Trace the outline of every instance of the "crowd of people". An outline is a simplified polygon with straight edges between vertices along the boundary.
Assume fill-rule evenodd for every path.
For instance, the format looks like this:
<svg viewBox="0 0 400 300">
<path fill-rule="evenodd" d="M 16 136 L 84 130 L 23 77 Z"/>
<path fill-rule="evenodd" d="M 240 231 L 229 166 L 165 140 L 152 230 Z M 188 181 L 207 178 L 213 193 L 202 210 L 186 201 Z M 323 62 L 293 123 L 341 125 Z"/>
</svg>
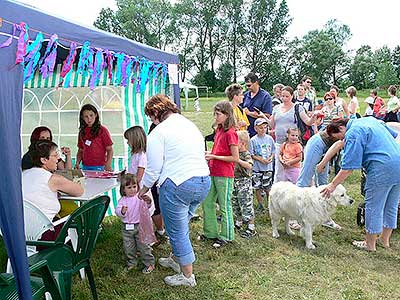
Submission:
<svg viewBox="0 0 400 300">
<path fill-rule="evenodd" d="M 138 252 L 144 265 L 143 274 L 149 274 L 154 270 L 156 261 L 150 247 L 168 238 L 172 249 L 171 256 L 157 259 L 160 265 L 174 270 L 177 274 L 165 277 L 165 283 L 172 286 L 196 286 L 193 268 L 195 256 L 189 236 L 189 222 L 200 205 L 203 211 L 203 232 L 197 239 L 212 241 L 213 248 L 221 248 L 233 241 L 237 232 L 243 239 L 257 236 L 255 214 L 265 212 L 271 187 L 274 182 L 289 181 L 301 187 L 325 184 L 324 195 L 329 195 L 353 170 L 364 168 L 367 175 L 366 194 L 366 240 L 353 242 L 355 247 L 375 252 L 378 236 L 385 247 L 390 247 L 390 236 L 397 223 L 397 207 L 400 194 L 400 179 L 392 175 L 394 170 L 400 170 L 400 149 L 393 137 L 398 135 L 384 123 L 399 120 L 400 101 L 396 96 L 396 86 L 390 86 L 388 90 L 390 98 L 387 105 L 374 89 L 366 100 L 367 109 L 362 119 L 355 87 L 346 88 L 348 103 L 339 96 L 339 87 L 333 86 L 318 101 L 310 77 L 306 75 L 296 89 L 280 84 L 273 85 L 273 96 L 261 88 L 257 74 L 250 73 L 245 77 L 246 93 L 240 84 L 232 84 L 226 88 L 227 101 L 220 101 L 214 105 L 214 123 L 213 148 L 204 153 L 204 138 L 195 124 L 180 114 L 178 107 L 165 95 L 157 95 L 149 98 L 145 106 L 145 113 L 153 123 L 148 134 L 138 125 L 126 130 L 124 134 L 131 151 L 127 172 L 121 175 L 120 199 L 116 211 L 122 222 L 122 235 L 127 271 L 138 267 Z M 58 201 L 56 192 L 61 191 L 77 196 L 83 193 L 82 186 L 54 173 L 55 169 L 72 168 L 71 149 L 63 146 L 60 152 L 52 139 L 51 129 L 41 126 L 33 131 L 29 148 L 22 161 L 24 199 L 31 201 L 41 208 L 52 221 L 76 209 Z M 75 169 L 112 171 L 113 143 L 108 129 L 101 124 L 98 111 L 93 105 L 87 104 L 81 108 Z M 336 177 L 328 184 L 330 162 L 335 163 Z M 326 220 L 325 226 L 338 230 L 342 227 L 332 220 Z M 289 225 L 294 229 L 301 228 L 295 219 Z M 54 233 L 45 235 L 41 239 L 54 239 Z M 65 160 L 60 159 L 60 153 L 64 154 Z"/>
</svg>

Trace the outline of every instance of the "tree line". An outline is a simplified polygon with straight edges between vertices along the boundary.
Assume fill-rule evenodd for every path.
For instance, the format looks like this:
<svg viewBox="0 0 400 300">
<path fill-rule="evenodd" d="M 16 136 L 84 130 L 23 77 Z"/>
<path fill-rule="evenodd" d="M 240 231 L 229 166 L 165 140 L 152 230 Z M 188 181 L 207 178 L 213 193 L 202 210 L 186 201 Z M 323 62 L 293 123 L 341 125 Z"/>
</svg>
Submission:
<svg viewBox="0 0 400 300">
<path fill-rule="evenodd" d="M 192 78 L 193 84 L 210 86 L 215 91 L 223 91 L 225 87 L 249 71 L 258 73 L 263 87 L 270 90 L 274 84 L 281 83 L 295 86 L 305 74 L 313 77 L 313 85 L 318 89 L 325 89 L 332 84 L 343 87 L 353 85 L 360 90 L 380 87 L 400 83 L 400 44 L 392 50 L 386 46 L 373 51 L 370 45 L 364 45 L 356 50 L 346 50 L 346 44 L 352 36 L 349 26 L 341 23 L 337 20 L 328 20 L 322 29 L 309 31 L 306 35 L 289 40 L 287 36 L 288 28 L 292 21 L 286 0 L 179 0 L 173 3 L 168 0 L 116 0 L 117 11 L 107 8 L 102 9 L 94 24 L 99 28 L 160 49 L 179 53 L 181 79 Z"/>
</svg>

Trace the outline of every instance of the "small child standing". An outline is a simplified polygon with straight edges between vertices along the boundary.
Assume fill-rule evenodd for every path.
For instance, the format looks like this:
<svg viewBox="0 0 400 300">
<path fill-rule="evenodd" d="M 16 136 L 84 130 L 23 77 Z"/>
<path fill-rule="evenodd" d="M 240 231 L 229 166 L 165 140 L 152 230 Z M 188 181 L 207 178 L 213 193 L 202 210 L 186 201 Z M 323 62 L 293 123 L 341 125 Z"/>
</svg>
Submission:
<svg viewBox="0 0 400 300">
<path fill-rule="evenodd" d="M 287 131 L 287 136 L 286 141 L 282 145 L 280 151 L 279 159 L 283 166 L 284 167 L 283 172 L 283 181 L 290 181 L 295 185 L 300 174 L 301 168 L 301 162 L 302 158 L 303 148 L 299 140 L 299 132 L 298 128 L 289 128 Z"/>
<path fill-rule="evenodd" d="M 141 181 L 143 177 L 147 163 L 146 149 L 147 143 L 147 139 L 146 134 L 144 130 L 141 126 L 133 126 L 128 129 L 124 132 L 124 136 L 131 150 L 131 154 L 130 163 L 128 167 L 128 172 L 136 176 L 139 187 L 141 187 Z M 150 210 L 154 224 L 156 227 L 156 234 L 159 239 L 165 239 L 166 237 L 162 219 L 159 206 L 158 195 L 156 197 L 152 197 L 154 200 L 154 210 L 152 207 Z"/>
<path fill-rule="evenodd" d="M 234 186 L 232 198 L 232 203 L 235 220 L 235 228 L 241 229 L 243 223 L 247 224 L 247 229 L 240 234 L 242 238 L 249 238 L 254 236 L 257 234 L 254 222 L 255 219 L 253 203 L 253 195 L 251 174 L 253 166 L 253 161 L 249 152 L 248 147 L 250 139 L 248 132 L 243 130 L 244 131 L 237 131 L 239 142 L 239 160 L 236 164 L 234 173 L 235 177 L 234 182 Z"/>
<path fill-rule="evenodd" d="M 80 169 L 80 163 L 82 162 L 82 170 L 107 171 L 112 171 L 113 143 L 108 129 L 100 123 L 98 111 L 97 111 L 96 107 L 90 104 L 85 104 L 80 111 L 80 117 L 79 121 L 80 123 L 78 139 L 78 151 L 76 157 L 76 163 L 75 168 Z"/>
<path fill-rule="evenodd" d="M 256 197 L 258 204 L 258 210 L 263 211 L 264 209 L 262 193 L 265 193 L 267 202 L 268 203 L 269 194 L 273 181 L 273 161 L 275 150 L 275 146 L 274 141 L 271 136 L 267 132 L 268 128 L 267 121 L 263 118 L 259 118 L 255 120 L 254 127 L 257 134 L 250 139 L 250 153 L 254 161 L 252 179 L 253 187 L 256 192 Z"/>
<path fill-rule="evenodd" d="M 150 214 L 147 212 L 148 220 L 144 220 L 140 217 L 147 214 L 142 212 L 143 206 L 142 200 L 137 197 L 138 185 L 136 176 L 126 173 L 121 178 L 120 193 L 122 197 L 118 202 L 117 208 L 115 209 L 116 215 L 122 219 L 122 231 L 123 243 L 127 264 L 127 270 L 129 271 L 137 267 L 137 251 L 141 252 L 142 261 L 145 266 L 142 270 L 142 274 L 149 274 L 155 269 L 155 260 L 150 246 L 142 241 L 140 237 L 141 226 L 145 224 L 143 223 L 151 224 Z M 151 205 L 151 200 L 148 196 L 144 196 L 147 204 L 144 209 Z"/>
</svg>

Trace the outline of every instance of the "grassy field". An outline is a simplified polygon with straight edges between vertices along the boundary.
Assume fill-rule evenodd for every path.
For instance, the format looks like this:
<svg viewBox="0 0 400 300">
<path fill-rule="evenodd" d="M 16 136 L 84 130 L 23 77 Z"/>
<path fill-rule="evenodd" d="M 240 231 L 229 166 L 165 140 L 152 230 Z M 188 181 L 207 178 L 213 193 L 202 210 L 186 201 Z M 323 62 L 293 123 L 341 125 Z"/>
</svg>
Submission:
<svg viewBox="0 0 400 300">
<path fill-rule="evenodd" d="M 213 249 L 209 242 L 201 242 L 196 240 L 197 235 L 202 233 L 202 220 L 191 223 L 191 235 L 197 258 L 194 268 L 198 285 L 194 289 L 182 287 L 174 288 L 166 286 L 162 281 L 165 276 L 172 274 L 170 270 L 164 269 L 158 266 L 154 272 L 149 275 L 142 275 L 140 269 L 128 273 L 124 272 L 124 261 L 119 219 L 115 217 L 107 217 L 103 225 L 104 230 L 100 236 L 92 260 L 99 298 L 120 300 L 137 299 L 299 299 L 400 299 L 400 287 L 396 279 L 400 268 L 400 238 L 398 233 L 394 232 L 392 249 L 388 250 L 381 248 L 374 254 L 354 249 L 350 242 L 354 239 L 362 239 L 364 230 L 356 226 L 356 215 L 357 205 L 362 199 L 359 186 L 360 173 L 355 171 L 345 184 L 355 203 L 352 207 L 339 208 L 334 218 L 344 228 L 340 231 L 334 231 L 320 227 L 315 228 L 314 239 L 318 249 L 313 251 L 305 250 L 304 242 L 299 236 L 289 237 L 283 233 L 281 239 L 272 239 L 270 221 L 268 214 L 257 215 L 256 226 L 259 235 L 253 239 L 247 240 L 237 236 L 233 244 L 218 250 Z M 211 133 L 212 115 L 212 105 L 219 99 L 211 98 L 207 101 L 201 100 L 201 112 L 195 112 L 192 108 L 182 113 L 195 122 L 204 134 Z M 75 277 L 73 285 L 73 299 L 85 300 L 91 298 L 88 284 Z M 153 250 L 156 258 L 168 255 L 170 251 L 169 245 L 163 244 Z M 0 253 L 0 262 L 5 270 L 6 255 L 4 251 Z M 359 99 L 361 103 L 366 98 L 360 95 Z"/>
</svg>

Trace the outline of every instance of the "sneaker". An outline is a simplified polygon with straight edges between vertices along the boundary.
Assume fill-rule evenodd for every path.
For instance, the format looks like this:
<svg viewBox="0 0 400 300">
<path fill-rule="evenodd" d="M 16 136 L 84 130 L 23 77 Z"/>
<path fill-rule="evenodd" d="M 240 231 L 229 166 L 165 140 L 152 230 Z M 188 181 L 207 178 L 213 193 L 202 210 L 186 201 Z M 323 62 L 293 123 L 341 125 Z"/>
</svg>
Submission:
<svg viewBox="0 0 400 300">
<path fill-rule="evenodd" d="M 218 239 L 216 238 L 209 238 L 204 235 L 205 234 L 200 234 L 197 238 L 198 241 L 208 241 L 206 240 L 214 241 Z"/>
<path fill-rule="evenodd" d="M 193 214 L 193 215 L 190 220 L 191 221 L 195 221 L 200 220 L 200 215 L 198 214 Z"/>
<path fill-rule="evenodd" d="M 326 222 L 321 225 L 331 229 L 337 230 L 341 230 L 343 228 L 338 224 L 333 221 L 334 220 L 330 220 Z"/>
<path fill-rule="evenodd" d="M 216 239 L 214 243 L 213 242 L 213 247 L 217 249 L 218 249 L 228 244 L 228 241 L 227 241 L 220 239 Z"/>
<path fill-rule="evenodd" d="M 256 230 L 252 230 L 248 228 L 239 235 L 243 238 L 250 238 L 256 236 L 257 234 Z"/>
<path fill-rule="evenodd" d="M 236 230 L 238 231 L 242 230 L 242 225 L 236 224 L 234 225 Z"/>
<path fill-rule="evenodd" d="M 159 264 L 160 265 L 166 268 L 170 268 L 176 272 L 176 273 L 180 273 L 181 271 L 180 265 L 170 256 L 169 257 L 163 258 L 159 258 L 158 262 Z"/>
<path fill-rule="evenodd" d="M 195 287 L 196 285 L 195 275 L 193 274 L 188 278 L 181 273 L 165 277 L 164 280 L 165 283 L 170 286 L 186 286 Z"/>
<path fill-rule="evenodd" d="M 150 265 L 142 269 L 142 273 L 145 274 L 150 274 L 155 268 L 155 266 L 154 265 Z"/>
</svg>

